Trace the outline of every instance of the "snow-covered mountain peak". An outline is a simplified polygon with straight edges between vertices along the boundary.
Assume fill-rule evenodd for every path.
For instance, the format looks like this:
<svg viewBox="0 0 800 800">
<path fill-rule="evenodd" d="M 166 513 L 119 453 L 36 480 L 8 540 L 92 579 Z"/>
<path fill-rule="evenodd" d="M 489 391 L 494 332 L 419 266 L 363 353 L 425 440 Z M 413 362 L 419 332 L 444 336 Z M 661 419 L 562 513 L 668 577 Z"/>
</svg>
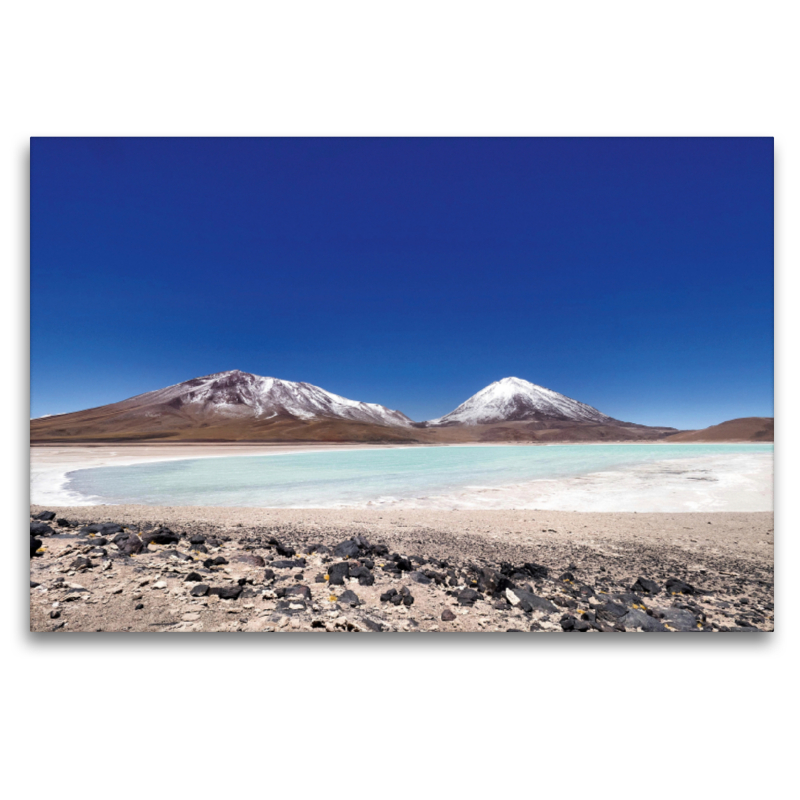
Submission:
<svg viewBox="0 0 800 800">
<path fill-rule="evenodd" d="M 411 425 L 411 420 L 402 413 L 377 404 L 356 401 L 340 396 L 308 383 L 289 381 L 267 376 L 260 376 L 238 370 L 231 370 L 192 379 L 169 387 L 132 398 L 130 402 L 153 404 L 164 404 L 173 408 L 204 412 L 224 416 L 263 419 L 279 416 L 292 416 L 300 419 L 339 418 L 383 425 Z"/>
<path fill-rule="evenodd" d="M 516 377 L 506 377 L 491 384 L 474 395 L 449 414 L 426 423 L 432 426 L 458 424 L 473 425 L 525 420 L 555 419 L 582 422 L 609 423 L 614 421 L 596 409 L 559 393 Z"/>
</svg>

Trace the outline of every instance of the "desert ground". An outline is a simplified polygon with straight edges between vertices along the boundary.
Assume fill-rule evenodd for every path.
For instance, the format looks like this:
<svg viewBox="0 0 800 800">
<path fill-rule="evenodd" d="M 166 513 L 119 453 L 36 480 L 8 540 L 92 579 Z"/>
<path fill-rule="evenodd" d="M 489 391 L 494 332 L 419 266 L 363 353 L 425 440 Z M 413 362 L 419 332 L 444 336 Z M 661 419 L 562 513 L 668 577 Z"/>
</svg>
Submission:
<svg viewBox="0 0 800 800">
<path fill-rule="evenodd" d="M 31 557 L 31 631 L 239 631 L 243 632 L 334 631 L 559 631 L 599 632 L 644 631 L 764 631 L 773 630 L 773 514 L 619 514 L 511 511 L 351 510 L 296 510 L 121 506 L 44 508 L 32 505 L 30 514 L 54 518 L 33 523 L 51 528 Z"/>
</svg>

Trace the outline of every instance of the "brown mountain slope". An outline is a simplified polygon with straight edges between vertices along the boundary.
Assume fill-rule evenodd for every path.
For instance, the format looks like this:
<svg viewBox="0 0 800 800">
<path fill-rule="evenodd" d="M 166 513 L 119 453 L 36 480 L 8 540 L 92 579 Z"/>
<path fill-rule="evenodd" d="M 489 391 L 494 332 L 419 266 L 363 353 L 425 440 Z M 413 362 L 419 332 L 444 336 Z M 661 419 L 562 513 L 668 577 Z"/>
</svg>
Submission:
<svg viewBox="0 0 800 800">
<path fill-rule="evenodd" d="M 762 417 L 750 417 L 733 419 L 705 429 L 694 431 L 684 431 L 666 437 L 664 441 L 677 443 L 684 442 L 770 442 L 774 441 L 774 418 Z"/>
<path fill-rule="evenodd" d="M 160 408 L 158 415 L 145 415 L 107 406 L 69 414 L 30 420 L 30 443 L 185 441 L 217 441 L 401 443 L 438 444 L 476 442 L 529 442 L 632 441 L 660 439 L 675 430 L 632 425 L 608 425 L 548 422 L 514 422 L 486 425 L 427 428 L 387 426 L 330 418 L 302 420 L 289 416 L 273 417 L 268 419 L 232 418 L 211 414 L 195 415 L 185 408 Z"/>
</svg>

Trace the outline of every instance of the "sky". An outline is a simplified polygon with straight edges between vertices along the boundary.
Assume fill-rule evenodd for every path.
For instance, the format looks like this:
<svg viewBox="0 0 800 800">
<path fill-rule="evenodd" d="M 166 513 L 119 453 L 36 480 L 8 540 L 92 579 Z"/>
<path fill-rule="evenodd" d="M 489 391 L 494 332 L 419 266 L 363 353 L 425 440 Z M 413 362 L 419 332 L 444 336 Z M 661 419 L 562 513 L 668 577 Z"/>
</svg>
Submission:
<svg viewBox="0 0 800 800">
<path fill-rule="evenodd" d="M 32 138 L 31 143 L 31 417 L 91 408 L 210 373 L 233 369 L 317 385 L 351 399 L 380 403 L 420 420 L 442 416 L 488 384 L 507 376 L 521 377 L 589 404 L 614 418 L 646 424 L 695 429 L 740 416 L 773 416 L 773 140 L 769 138 L 261 138 Z"/>
</svg>

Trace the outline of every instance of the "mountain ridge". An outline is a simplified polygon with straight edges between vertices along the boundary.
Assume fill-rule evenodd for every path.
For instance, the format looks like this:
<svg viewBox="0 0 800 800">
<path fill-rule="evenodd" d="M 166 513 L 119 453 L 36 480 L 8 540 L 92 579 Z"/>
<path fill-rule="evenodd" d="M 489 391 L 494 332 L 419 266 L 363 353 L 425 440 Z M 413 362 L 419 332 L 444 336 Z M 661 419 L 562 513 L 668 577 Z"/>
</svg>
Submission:
<svg viewBox="0 0 800 800">
<path fill-rule="evenodd" d="M 418 424 L 399 411 L 377 404 L 351 400 L 311 384 L 255 375 L 237 370 L 230 370 L 195 378 L 99 407 L 29 420 L 31 443 L 108 442 L 222 442 L 227 441 L 293 443 L 318 442 L 341 443 L 436 444 L 483 442 L 593 442 L 681 440 L 691 441 L 702 435 L 724 436 L 731 426 L 709 434 L 622 422 L 565 395 L 512 376 L 489 384 L 448 414 Z M 735 432 L 737 436 L 767 436 L 740 426 Z"/>
</svg>

